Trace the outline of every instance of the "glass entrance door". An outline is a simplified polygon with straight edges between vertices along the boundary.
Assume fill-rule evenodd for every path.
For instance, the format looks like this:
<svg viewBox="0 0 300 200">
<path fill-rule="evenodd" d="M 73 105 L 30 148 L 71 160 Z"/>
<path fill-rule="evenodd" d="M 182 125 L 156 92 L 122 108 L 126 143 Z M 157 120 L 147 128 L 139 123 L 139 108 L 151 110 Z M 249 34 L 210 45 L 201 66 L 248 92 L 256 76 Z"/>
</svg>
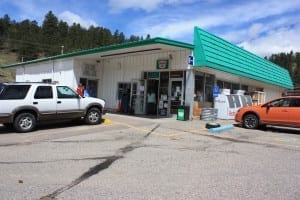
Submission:
<svg viewBox="0 0 300 200">
<path fill-rule="evenodd" d="M 131 109 L 136 115 L 141 114 L 145 114 L 145 102 L 144 104 L 145 98 L 145 81 L 143 80 L 139 80 L 133 79 L 131 83 L 131 98 L 130 106 L 131 104 Z"/>
<path fill-rule="evenodd" d="M 151 79 L 147 80 L 147 90 L 146 107 L 146 114 L 149 115 L 156 115 L 157 117 L 157 108 L 158 110 L 157 103 L 157 96 L 159 91 L 158 90 L 159 80 L 157 79 Z"/>
<path fill-rule="evenodd" d="M 183 101 L 183 80 L 181 79 L 171 79 L 171 83 L 170 94 L 169 93 L 170 99 L 170 113 L 173 114 L 177 114 L 177 109 L 179 105 L 182 105 Z"/>
</svg>

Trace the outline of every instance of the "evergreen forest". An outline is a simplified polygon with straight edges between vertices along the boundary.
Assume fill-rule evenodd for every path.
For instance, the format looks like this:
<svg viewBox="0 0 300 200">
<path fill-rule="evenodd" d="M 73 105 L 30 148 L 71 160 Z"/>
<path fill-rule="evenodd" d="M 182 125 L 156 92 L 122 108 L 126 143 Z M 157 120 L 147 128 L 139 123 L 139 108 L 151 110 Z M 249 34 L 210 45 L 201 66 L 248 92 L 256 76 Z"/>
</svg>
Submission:
<svg viewBox="0 0 300 200">
<path fill-rule="evenodd" d="M 40 27 L 36 21 L 31 21 L 27 19 L 17 23 L 15 20 L 11 20 L 8 15 L 4 15 L 0 20 L 0 50 L 4 49 L 7 51 L 16 53 L 18 61 L 15 62 L 27 61 L 39 58 L 57 55 L 63 53 L 67 53 L 82 50 L 122 43 L 143 40 L 143 37 L 133 35 L 126 37 L 124 33 L 117 30 L 113 32 L 107 28 L 91 26 L 87 29 L 76 23 L 74 23 L 70 26 L 65 22 L 57 18 L 51 10 L 46 14 L 41 26 Z M 146 39 L 150 38 L 149 34 Z"/>
<path fill-rule="evenodd" d="M 265 59 L 267 59 L 272 62 L 287 69 L 289 72 L 295 87 L 300 87 L 300 52 L 293 53 L 295 52 L 292 51 L 288 53 L 283 53 L 273 54 L 269 57 L 265 57 Z"/>
</svg>

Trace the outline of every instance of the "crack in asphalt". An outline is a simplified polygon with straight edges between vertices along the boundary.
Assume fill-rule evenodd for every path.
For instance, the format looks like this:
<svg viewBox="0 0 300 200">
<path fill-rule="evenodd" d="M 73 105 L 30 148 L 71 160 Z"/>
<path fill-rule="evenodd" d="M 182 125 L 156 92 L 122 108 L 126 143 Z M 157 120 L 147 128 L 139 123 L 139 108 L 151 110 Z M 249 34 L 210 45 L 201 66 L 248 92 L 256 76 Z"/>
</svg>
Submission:
<svg viewBox="0 0 300 200">
<path fill-rule="evenodd" d="M 46 199 L 54 199 L 60 194 L 68 190 L 94 175 L 99 173 L 101 171 L 108 168 L 112 163 L 121 158 L 124 158 L 121 156 L 111 156 L 111 157 L 107 159 L 103 162 L 91 168 L 69 184 L 56 190 L 52 193 L 43 197 L 40 198 L 41 200 Z"/>
<path fill-rule="evenodd" d="M 130 144 L 125 146 L 125 147 L 118 149 L 115 155 L 107 157 L 105 161 L 96 165 L 85 172 L 79 177 L 66 186 L 59 188 L 50 194 L 47 195 L 40 198 L 40 200 L 45 200 L 47 199 L 52 200 L 62 193 L 72 188 L 77 185 L 86 180 L 92 176 L 97 174 L 102 171 L 108 168 L 116 161 L 120 159 L 124 158 L 124 155 L 136 149 L 137 148 L 141 147 L 140 145 L 142 141 L 149 137 L 151 133 L 155 131 L 160 125 L 157 125 L 145 135 L 144 138 L 139 141 Z"/>
<path fill-rule="evenodd" d="M 5 165 L 22 164 L 38 164 L 53 163 L 57 162 L 72 161 L 78 161 L 95 160 L 101 160 L 108 159 L 111 157 L 109 156 L 105 156 L 103 157 L 93 157 L 77 159 L 62 159 L 58 160 L 44 161 L 28 161 L 20 162 L 22 161 L 14 162 L 1 162 L 0 160 L 0 164 Z"/>
<path fill-rule="evenodd" d="M 30 145 L 39 143 L 44 142 L 48 142 L 50 141 L 52 143 L 90 143 L 101 142 L 112 141 L 108 139 L 106 140 L 93 140 L 75 141 L 63 141 L 59 140 L 55 141 L 51 141 L 48 139 L 45 140 L 32 142 L 24 142 L 14 143 L 0 144 L 0 147 L 8 147 L 15 146 Z M 143 137 L 146 138 L 158 128 L 160 127 L 160 124 L 158 124 Z M 118 140 L 122 139 L 122 137 L 117 137 L 116 140 Z"/>
<path fill-rule="evenodd" d="M 145 138 L 149 137 L 150 134 L 154 132 L 154 131 L 160 127 L 160 124 L 157 124 L 154 128 L 149 131 L 144 137 Z"/>
<path fill-rule="evenodd" d="M 61 140 L 51 141 L 49 139 L 40 141 L 30 142 L 24 142 L 12 143 L 0 144 L 0 147 L 5 147 L 18 146 L 22 146 L 36 144 L 44 142 L 59 143 L 94 143 L 101 142 L 114 141 L 123 139 L 123 137 L 117 137 L 113 139 L 91 140 L 81 140 L 83 141 L 78 140 L 64 141 Z"/>
<path fill-rule="evenodd" d="M 19 143 L 14 143 L 0 144 L 0 147 L 6 147 L 15 146 L 28 145 L 35 144 L 32 142 L 21 142 Z"/>
</svg>

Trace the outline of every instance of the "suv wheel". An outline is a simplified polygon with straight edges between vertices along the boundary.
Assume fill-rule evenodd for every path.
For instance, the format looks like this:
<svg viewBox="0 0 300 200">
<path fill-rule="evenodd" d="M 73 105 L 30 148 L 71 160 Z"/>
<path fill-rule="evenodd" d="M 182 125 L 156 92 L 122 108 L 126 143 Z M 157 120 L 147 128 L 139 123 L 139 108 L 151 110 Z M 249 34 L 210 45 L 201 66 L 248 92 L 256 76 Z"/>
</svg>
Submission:
<svg viewBox="0 0 300 200">
<path fill-rule="evenodd" d="M 22 113 L 18 115 L 17 116 L 14 121 L 13 125 L 16 131 L 19 132 L 29 132 L 33 130 L 36 126 L 36 119 L 34 115 L 30 113 Z"/>
<path fill-rule="evenodd" d="M 243 119 L 243 126 L 248 129 L 254 129 L 258 128 L 259 124 L 259 122 L 258 117 L 254 114 L 247 114 Z"/>
<path fill-rule="evenodd" d="M 85 117 L 85 121 L 86 123 L 91 125 L 98 124 L 100 123 L 102 119 L 102 115 L 100 110 L 97 108 L 93 108 L 89 109 Z"/>
</svg>

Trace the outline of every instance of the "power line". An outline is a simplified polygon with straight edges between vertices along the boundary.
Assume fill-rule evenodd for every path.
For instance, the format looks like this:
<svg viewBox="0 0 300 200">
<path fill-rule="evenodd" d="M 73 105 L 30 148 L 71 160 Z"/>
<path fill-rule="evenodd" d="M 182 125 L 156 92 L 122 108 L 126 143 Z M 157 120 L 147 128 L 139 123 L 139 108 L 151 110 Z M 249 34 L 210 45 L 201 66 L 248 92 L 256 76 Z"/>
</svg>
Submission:
<svg viewBox="0 0 300 200">
<path fill-rule="evenodd" d="M 62 46 L 60 45 L 57 46 L 57 45 L 44 44 L 36 42 L 33 42 L 21 40 L 8 38 L 1 36 L 0 35 L 0 39 L 3 39 L 7 41 L 11 41 L 19 43 L 28 44 L 34 45 L 42 47 L 49 47 L 53 48 L 52 47 L 56 48 L 60 48 Z"/>
</svg>

